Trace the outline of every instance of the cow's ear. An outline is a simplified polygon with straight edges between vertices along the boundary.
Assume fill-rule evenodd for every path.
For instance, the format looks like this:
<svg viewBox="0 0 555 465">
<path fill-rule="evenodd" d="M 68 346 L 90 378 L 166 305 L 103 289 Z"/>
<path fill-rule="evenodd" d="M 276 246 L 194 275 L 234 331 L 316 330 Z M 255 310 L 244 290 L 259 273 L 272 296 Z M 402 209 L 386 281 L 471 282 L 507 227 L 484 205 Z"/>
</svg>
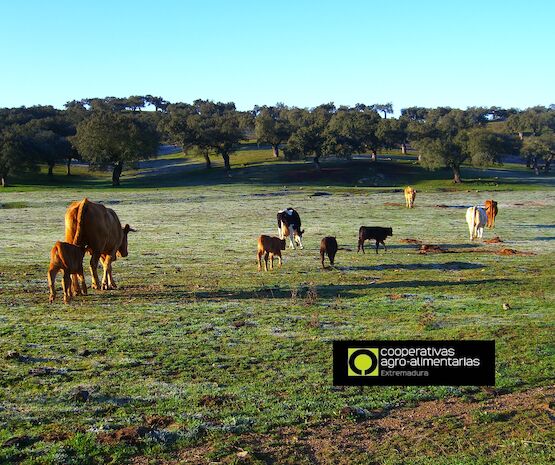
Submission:
<svg viewBox="0 0 555 465">
<path fill-rule="evenodd" d="M 124 229 L 124 233 L 132 232 L 136 232 L 137 230 L 133 228 L 131 228 L 129 224 L 126 224 L 124 228 L 122 229 Z"/>
</svg>

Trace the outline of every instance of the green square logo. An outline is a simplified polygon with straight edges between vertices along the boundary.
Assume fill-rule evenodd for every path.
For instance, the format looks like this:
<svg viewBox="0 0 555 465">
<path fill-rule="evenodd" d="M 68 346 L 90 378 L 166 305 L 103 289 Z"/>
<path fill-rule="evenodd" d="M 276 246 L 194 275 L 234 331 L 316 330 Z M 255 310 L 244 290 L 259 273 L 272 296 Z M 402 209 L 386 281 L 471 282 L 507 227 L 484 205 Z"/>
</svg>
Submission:
<svg viewBox="0 0 555 465">
<path fill-rule="evenodd" d="M 348 359 L 347 363 L 348 369 L 348 376 L 358 377 L 375 376 L 379 376 L 379 348 L 348 348 Z"/>
</svg>

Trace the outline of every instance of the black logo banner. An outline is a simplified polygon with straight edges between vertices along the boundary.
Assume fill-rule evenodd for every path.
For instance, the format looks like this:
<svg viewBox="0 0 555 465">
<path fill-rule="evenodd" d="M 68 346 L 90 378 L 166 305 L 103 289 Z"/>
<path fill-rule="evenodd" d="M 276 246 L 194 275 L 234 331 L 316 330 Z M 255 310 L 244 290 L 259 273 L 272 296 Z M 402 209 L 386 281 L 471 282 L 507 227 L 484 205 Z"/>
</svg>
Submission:
<svg viewBox="0 0 555 465">
<path fill-rule="evenodd" d="M 472 340 L 460 341 L 357 341 L 333 341 L 333 385 L 410 385 L 423 386 L 427 385 L 474 386 L 495 385 L 495 341 Z"/>
</svg>

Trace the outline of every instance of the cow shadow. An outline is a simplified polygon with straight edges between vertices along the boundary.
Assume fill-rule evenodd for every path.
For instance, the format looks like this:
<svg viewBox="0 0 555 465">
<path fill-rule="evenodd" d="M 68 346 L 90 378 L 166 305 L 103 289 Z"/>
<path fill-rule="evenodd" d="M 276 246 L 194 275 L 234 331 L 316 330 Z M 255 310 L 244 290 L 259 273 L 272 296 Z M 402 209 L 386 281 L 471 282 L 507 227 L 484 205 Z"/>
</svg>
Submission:
<svg viewBox="0 0 555 465">
<path fill-rule="evenodd" d="M 533 239 L 536 241 L 550 241 L 555 240 L 555 236 L 550 236 L 548 237 L 537 237 Z"/>
</svg>

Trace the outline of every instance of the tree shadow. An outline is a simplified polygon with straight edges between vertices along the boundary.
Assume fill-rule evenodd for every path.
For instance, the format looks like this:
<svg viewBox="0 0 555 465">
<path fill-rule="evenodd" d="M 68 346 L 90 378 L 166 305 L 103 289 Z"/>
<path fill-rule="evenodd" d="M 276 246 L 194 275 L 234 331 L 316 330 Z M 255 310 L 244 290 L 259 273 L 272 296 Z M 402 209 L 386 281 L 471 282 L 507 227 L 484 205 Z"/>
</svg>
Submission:
<svg viewBox="0 0 555 465">
<path fill-rule="evenodd" d="M 453 262 L 439 263 L 426 263 L 408 264 L 385 264 L 377 265 L 357 266 L 337 267 L 338 270 L 343 271 L 354 271 L 358 270 L 369 271 L 377 271 L 401 269 L 406 270 L 417 270 L 421 269 L 450 271 L 474 269 L 481 269 L 485 267 L 485 265 L 480 263 L 475 263 L 452 261 Z"/>
<path fill-rule="evenodd" d="M 133 296 L 137 298 L 147 298 L 151 300 L 155 297 L 165 301 L 175 299 L 211 301 L 232 300 L 289 299 L 297 299 L 302 300 L 311 290 L 319 298 L 333 298 L 339 295 L 343 297 L 360 297 L 360 292 L 376 289 L 382 289 L 386 290 L 402 288 L 416 288 L 470 286 L 477 285 L 484 286 L 489 284 L 508 283 L 514 283 L 514 280 L 493 278 L 493 279 L 454 281 L 450 280 L 443 281 L 435 280 L 417 280 L 374 282 L 361 284 L 335 285 L 331 284 L 311 287 L 301 286 L 295 288 L 289 287 L 267 287 L 247 290 L 233 289 L 225 289 L 196 291 L 186 290 L 176 285 L 174 290 L 165 291 L 161 290 L 146 292 L 142 292 L 138 289 L 133 291 Z"/>
</svg>

